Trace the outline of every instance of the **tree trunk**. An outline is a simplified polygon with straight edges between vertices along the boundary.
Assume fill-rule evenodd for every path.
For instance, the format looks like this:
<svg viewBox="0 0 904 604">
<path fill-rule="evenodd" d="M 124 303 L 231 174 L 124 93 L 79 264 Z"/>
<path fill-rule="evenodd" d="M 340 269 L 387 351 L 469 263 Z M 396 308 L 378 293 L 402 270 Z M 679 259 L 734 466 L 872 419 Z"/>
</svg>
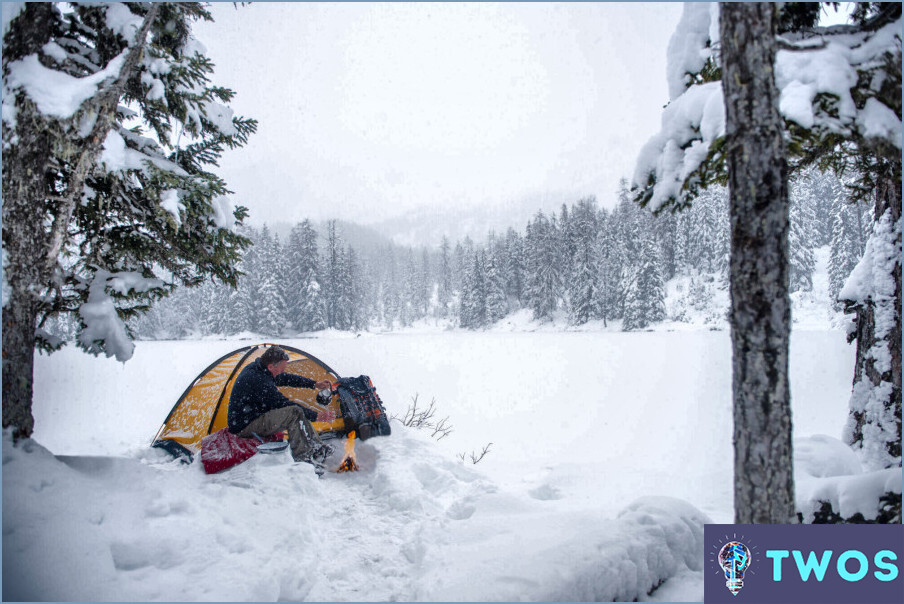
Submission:
<svg viewBox="0 0 904 604">
<path fill-rule="evenodd" d="M 788 354 L 790 331 L 789 264 L 789 201 L 784 143 L 773 69 L 775 57 L 775 5 L 767 3 L 721 3 L 722 79 L 726 111 L 727 156 L 729 171 L 731 234 L 730 280 L 731 304 L 730 318 L 733 353 L 735 523 L 788 523 L 794 521 L 794 488 L 792 466 L 790 397 L 788 378 Z"/>
<path fill-rule="evenodd" d="M 118 101 L 129 75 L 137 65 L 151 25 L 160 5 L 152 4 L 116 79 L 104 83 L 95 96 L 83 102 L 82 109 L 89 107 L 97 116 L 94 126 L 86 137 L 77 140 L 72 123 L 79 119 L 80 112 L 66 121 L 44 116 L 24 91 L 16 91 L 16 125 L 14 131 L 3 125 L 4 158 L 2 179 L 3 209 L 4 274 L 9 290 L 3 309 L 2 359 L 3 427 L 12 427 L 15 439 L 32 435 L 34 421 L 31 411 L 33 387 L 33 361 L 37 320 L 42 304 L 41 298 L 51 289 L 53 276 L 75 205 L 81 198 L 84 182 L 102 150 L 104 141 L 113 124 Z M 53 9 L 49 3 L 30 3 L 12 23 L 4 45 L 4 64 L 37 51 L 49 40 L 53 30 Z M 74 165 L 62 196 L 58 192 L 53 163 Z M 49 233 L 45 223 L 51 217 L 53 222 Z M 51 193 L 57 200 L 48 202 Z"/>
<path fill-rule="evenodd" d="M 41 284 L 45 283 L 41 261 L 46 249 L 46 235 L 43 229 L 43 205 L 36 201 L 43 198 L 45 191 L 45 166 L 51 144 L 45 130 L 34 130 L 35 144 L 14 146 L 4 154 L 3 171 L 3 214 L 4 272 L 8 287 L 3 307 L 2 362 L 3 427 L 14 427 L 13 438 L 29 437 L 33 429 L 33 418 L 31 413 L 34 347 L 38 313 L 40 306 Z M 19 110 L 18 121 L 25 118 L 24 112 Z M 34 153 L 27 153 L 24 149 L 33 149 Z"/>
<path fill-rule="evenodd" d="M 861 301 L 858 305 L 848 304 L 847 312 L 856 312 L 856 336 L 857 344 L 852 399 L 846 440 L 855 447 L 866 450 L 866 464 L 871 469 L 900 466 L 902 457 L 902 325 L 902 279 L 900 255 L 901 245 L 901 230 L 894 232 L 894 248 L 888 255 L 895 258 L 892 271 L 894 291 L 873 292 L 874 298 Z M 899 225 L 902 209 L 900 159 L 886 162 L 886 169 L 877 180 L 874 224 L 879 225 L 880 220 L 888 213 L 892 226 Z M 887 346 L 887 358 L 884 350 Z"/>
<path fill-rule="evenodd" d="M 31 436 L 34 420 L 31 412 L 35 334 L 44 278 L 42 260 L 46 254 L 47 238 L 44 228 L 44 200 L 49 189 L 49 165 L 54 144 L 51 126 L 22 91 L 17 103 L 16 130 L 12 133 L 5 122 L 3 126 L 4 154 L 2 172 L 2 231 L 4 250 L 4 275 L 8 290 L 4 293 L 2 347 L 3 428 L 12 427 L 14 438 Z M 4 46 L 4 64 L 38 51 L 50 39 L 53 21 L 53 7 L 48 3 L 28 3 L 10 27 Z M 5 144 L 12 138 L 18 139 L 14 145 Z"/>
</svg>

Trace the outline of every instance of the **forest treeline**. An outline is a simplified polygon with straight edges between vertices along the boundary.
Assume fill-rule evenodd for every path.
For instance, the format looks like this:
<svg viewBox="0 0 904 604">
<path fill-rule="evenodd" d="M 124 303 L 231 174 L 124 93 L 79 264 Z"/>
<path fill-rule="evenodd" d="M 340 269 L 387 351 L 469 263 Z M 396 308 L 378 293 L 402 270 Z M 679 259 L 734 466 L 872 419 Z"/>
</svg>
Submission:
<svg viewBox="0 0 904 604">
<path fill-rule="evenodd" d="M 504 233 L 490 232 L 480 245 L 469 238 L 453 242 L 444 237 L 432 248 L 387 244 L 362 250 L 344 238 L 335 221 L 328 223 L 322 235 L 309 219 L 297 224 L 283 241 L 267 227 L 242 229 L 255 244 L 244 254 L 237 290 L 215 282 L 178 290 L 128 325 L 142 339 L 182 338 L 250 332 L 273 337 L 330 329 L 353 331 L 402 328 L 426 318 L 446 321 L 450 325 L 474 330 L 486 327 L 521 309 L 530 309 L 535 320 L 546 321 L 559 312 L 571 326 L 594 321 L 620 321 L 624 331 L 641 329 L 665 319 L 683 320 L 681 309 L 707 307 L 716 290 L 727 286 L 729 240 L 728 191 L 718 186 L 704 192 L 689 211 L 654 215 L 633 203 L 623 182 L 614 209 L 602 208 L 594 198 L 581 199 L 552 213 L 539 212 L 519 231 L 512 227 Z M 791 182 L 791 292 L 812 290 L 816 248 L 830 246 L 828 304 L 833 302 L 862 253 L 871 225 L 869 208 L 851 202 L 843 182 L 832 173 L 809 170 Z M 666 282 L 676 277 L 690 277 L 674 316 L 666 317 Z"/>
</svg>

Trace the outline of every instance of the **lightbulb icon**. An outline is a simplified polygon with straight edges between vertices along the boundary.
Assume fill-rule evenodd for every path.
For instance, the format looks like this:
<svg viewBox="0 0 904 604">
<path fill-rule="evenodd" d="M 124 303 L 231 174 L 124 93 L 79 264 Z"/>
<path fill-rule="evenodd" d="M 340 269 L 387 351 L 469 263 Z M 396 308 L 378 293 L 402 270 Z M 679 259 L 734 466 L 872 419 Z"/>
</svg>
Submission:
<svg viewBox="0 0 904 604">
<path fill-rule="evenodd" d="M 743 582 L 744 574 L 750 565 L 751 559 L 750 550 L 742 543 L 737 541 L 733 541 L 725 544 L 720 550 L 718 559 L 720 565 L 725 572 L 726 580 L 726 586 L 733 595 L 737 594 L 743 586 Z"/>
</svg>

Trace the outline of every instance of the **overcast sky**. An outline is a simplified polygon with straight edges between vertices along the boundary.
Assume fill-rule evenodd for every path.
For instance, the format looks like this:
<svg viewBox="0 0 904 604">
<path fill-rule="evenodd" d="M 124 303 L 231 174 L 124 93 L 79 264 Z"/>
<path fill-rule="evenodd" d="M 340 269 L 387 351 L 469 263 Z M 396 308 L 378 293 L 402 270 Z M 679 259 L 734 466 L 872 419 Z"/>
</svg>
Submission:
<svg viewBox="0 0 904 604">
<path fill-rule="evenodd" d="M 235 201 L 251 208 L 251 223 L 337 218 L 369 223 L 432 206 L 511 205 L 524 198 L 553 194 L 574 198 L 595 194 L 602 205 L 612 206 L 620 177 L 630 177 L 640 146 L 657 131 L 667 94 L 665 74 L 666 47 L 681 15 L 681 3 L 462 4 L 256 3 L 235 9 L 231 2 L 211 5 L 216 23 L 196 25 L 195 33 L 217 66 L 214 82 L 237 91 L 232 106 L 238 114 L 259 119 L 259 129 L 245 148 L 224 155 L 220 171 L 236 194 Z"/>
</svg>

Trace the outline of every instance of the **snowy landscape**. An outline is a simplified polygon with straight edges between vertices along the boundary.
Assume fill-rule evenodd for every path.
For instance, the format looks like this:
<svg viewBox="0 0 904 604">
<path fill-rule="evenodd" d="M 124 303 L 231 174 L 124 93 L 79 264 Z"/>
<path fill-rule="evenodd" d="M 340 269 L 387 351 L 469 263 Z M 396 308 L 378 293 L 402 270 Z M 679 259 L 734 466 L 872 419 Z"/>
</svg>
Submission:
<svg viewBox="0 0 904 604">
<path fill-rule="evenodd" d="M 432 400 L 454 430 L 441 440 L 393 421 L 393 435 L 358 444 L 360 472 L 316 477 L 311 466 L 293 464 L 288 454 L 256 457 L 219 475 L 205 475 L 199 463 L 184 465 L 148 445 L 182 391 L 213 359 L 256 340 L 250 333 L 242 338 L 140 342 L 128 364 L 88 356 L 72 347 L 36 359 L 34 440 L 14 445 L 4 436 L 4 600 L 605 600 L 702 601 L 703 523 L 732 523 L 731 360 L 728 330 L 705 325 L 663 323 L 650 332 L 624 333 L 595 323 L 575 330 L 534 322 L 524 311 L 484 331 L 448 330 L 424 324 L 399 332 L 353 334 L 331 331 L 282 340 L 327 362 L 342 375 L 370 374 L 390 413 L 402 417 L 416 395 L 421 406 Z M 861 473 L 855 455 L 839 441 L 850 395 L 853 353 L 827 304 L 797 302 L 791 352 L 791 380 L 800 506 L 832 476 Z M 813 283 L 818 294 L 827 286 L 823 253 Z M 861 484 L 860 497 L 881 487 L 874 476 Z M 477 465 L 469 460 L 490 442 L 492 447 Z M 900 472 L 880 478 L 893 488 Z"/>
<path fill-rule="evenodd" d="M 3 397 L 3 601 L 702 601 L 705 523 L 730 523 L 778 502 L 767 522 L 803 521 L 900 522 L 901 11 L 895 3 L 846 4 L 829 24 L 830 5 L 559 3 L 213 3 L 3 3 Z M 211 476 L 151 444 L 174 404 L 205 368 L 228 352 L 261 342 L 288 345 L 320 359 L 342 376 L 370 376 L 391 418 L 392 434 L 357 443 L 358 472 L 317 474 L 286 451 L 263 455 Z M 731 156 L 755 127 L 730 114 L 729 48 L 750 23 L 767 24 L 757 45 L 779 48 L 754 78 L 779 99 L 768 118 L 784 128 L 776 148 L 755 151 L 775 172 L 765 203 L 749 205 L 752 186 L 737 185 Z M 783 339 L 759 331 L 788 335 L 785 297 L 791 300 L 789 370 L 793 481 L 772 489 L 790 475 Z M 770 379 L 732 385 L 733 343 L 753 334 L 737 357 Z M 432 409 L 442 428 L 409 425 L 414 408 Z M 748 476 L 733 465 L 739 452 L 765 461 Z M 746 424 L 759 408 L 778 413 L 770 423 Z M 758 486 L 758 501 L 737 496 L 736 486 Z M 746 227 L 775 227 L 745 239 Z M 729 283 L 736 305 L 729 330 Z"/>
</svg>

